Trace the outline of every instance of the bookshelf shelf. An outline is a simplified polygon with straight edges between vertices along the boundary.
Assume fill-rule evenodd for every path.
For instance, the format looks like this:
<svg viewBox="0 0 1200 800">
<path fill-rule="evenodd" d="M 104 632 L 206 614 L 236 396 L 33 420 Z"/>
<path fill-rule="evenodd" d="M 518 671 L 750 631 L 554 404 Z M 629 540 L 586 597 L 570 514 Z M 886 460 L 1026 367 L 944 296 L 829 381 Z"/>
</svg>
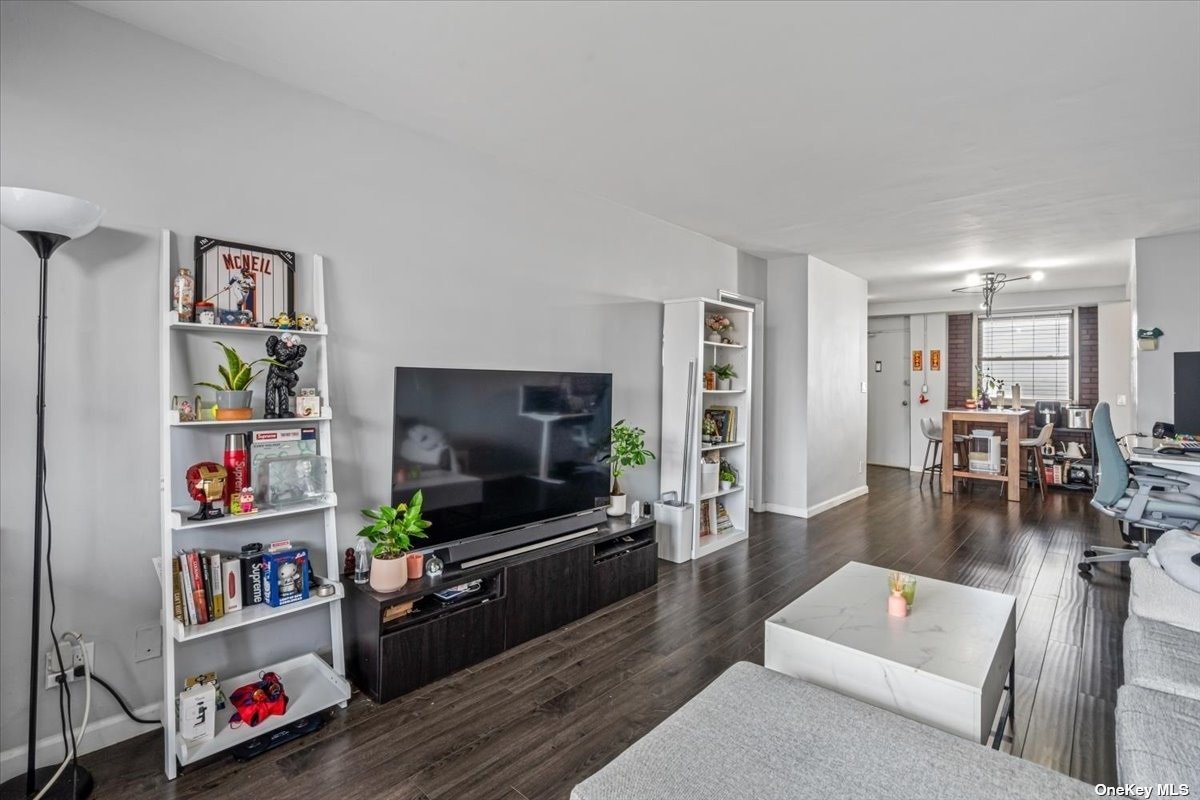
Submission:
<svg viewBox="0 0 1200 800">
<path fill-rule="evenodd" d="M 335 583 L 335 595 L 320 597 L 313 594 L 307 600 L 278 607 L 273 607 L 265 603 L 255 604 L 227 614 L 215 621 L 199 625 L 185 626 L 177 620 L 173 620 L 172 635 L 177 642 L 184 643 L 193 641 L 298 612 L 329 604 L 344 598 L 344 589 L 340 583 Z"/>
<path fill-rule="evenodd" d="M 213 369 L 215 348 L 209 342 L 221 340 L 245 352 L 264 353 L 267 336 L 285 332 L 278 329 L 182 323 L 175 311 L 155 315 L 159 327 L 160 479 L 160 551 L 155 565 L 160 569 L 163 628 L 162 663 L 163 770 L 169 781 L 176 777 L 181 764 L 189 764 L 333 706 L 345 705 L 351 693 L 346 679 L 341 605 L 346 590 L 338 580 L 343 562 L 337 540 L 332 411 L 325 403 L 321 416 L 264 420 L 261 399 L 255 409 L 258 420 L 182 422 L 172 406 L 175 396 L 194 395 L 198 369 Z M 291 428 L 315 428 L 315 454 L 325 458 L 326 495 L 320 500 L 200 521 L 186 519 L 198 506 L 190 500 L 183 479 L 188 466 L 201 461 L 222 462 L 223 434 L 252 431 L 280 431 Z M 289 539 L 308 548 L 309 565 L 336 588 L 333 595 L 321 597 L 312 592 L 302 601 L 275 608 L 265 603 L 249 605 L 207 623 L 187 626 L 176 615 L 174 566 L 182 552 L 200 551 L 232 557 L 248 541 L 268 542 Z M 263 635 L 262 630 L 236 632 L 250 626 L 266 626 L 284 618 L 292 620 L 277 663 L 261 669 L 279 672 L 290 700 L 286 715 L 270 717 L 258 726 L 230 726 L 231 711 L 217 712 L 216 735 L 207 741 L 184 741 L 178 732 L 176 699 L 196 662 L 220 675 L 227 692 L 259 678 L 260 669 L 230 679 L 227 674 L 245 669 L 248 637 Z M 313 386 L 326 404 L 330 395 L 328 329 L 325 325 L 324 259 L 319 255 L 299 254 L 293 279 L 297 309 L 311 312 L 321 324 L 313 331 L 295 331 L 308 347 L 301 375 L 305 386 Z M 160 238 L 158 297 L 169 299 L 177 265 L 191 262 L 174 233 L 163 229 Z M 329 646 L 328 663 L 311 650 Z M 189 648 L 186 659 L 179 657 L 181 647 Z"/>
<path fill-rule="evenodd" d="M 245 724 L 235 727 L 230 725 L 230 715 L 227 711 L 217 715 L 216 732 L 212 739 L 201 741 L 186 741 L 177 733 L 172 733 L 173 754 L 185 766 L 277 729 L 282 728 L 326 708 L 347 702 L 351 693 L 350 685 L 339 670 L 333 668 L 314 653 L 308 653 L 228 679 L 223 679 L 222 684 L 232 689 L 259 680 L 261 672 L 271 671 L 278 674 L 290 701 L 285 714 L 268 717 L 255 727 Z"/>
<path fill-rule="evenodd" d="M 752 474 L 754 390 L 755 308 L 701 297 L 668 301 L 664 304 L 660 488 L 662 492 L 683 490 L 683 501 L 695 504 L 690 557 L 696 559 L 747 538 L 751 497 L 758 475 Z M 704 372 L 717 364 L 730 364 L 737 376 L 731 389 L 705 389 Z M 727 317 L 734 329 L 728 336 L 738 341 L 735 345 L 706 341 L 708 316 L 716 314 Z M 712 465 L 723 462 L 736 473 L 736 485 L 721 492 L 713 482 Z M 717 427 L 717 437 L 731 441 L 702 442 L 703 426 L 707 416 Z M 720 526 L 733 528 L 722 533 L 709 533 Z M 702 462 L 708 462 L 707 478 Z"/>
</svg>

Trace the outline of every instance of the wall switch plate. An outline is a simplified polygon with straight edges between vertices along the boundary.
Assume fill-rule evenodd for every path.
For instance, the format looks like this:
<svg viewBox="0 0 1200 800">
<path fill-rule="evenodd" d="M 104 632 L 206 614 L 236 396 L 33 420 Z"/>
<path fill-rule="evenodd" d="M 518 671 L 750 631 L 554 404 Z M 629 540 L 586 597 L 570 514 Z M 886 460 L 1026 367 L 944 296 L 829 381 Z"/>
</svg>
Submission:
<svg viewBox="0 0 1200 800">
<path fill-rule="evenodd" d="M 134 662 L 138 662 L 158 658 L 162 656 L 162 630 L 160 625 L 156 624 L 138 628 L 135 632 Z"/>
<path fill-rule="evenodd" d="M 868 389 L 868 384 L 864 381 L 860 383 L 861 389 L 861 393 L 867 393 Z"/>
<path fill-rule="evenodd" d="M 1127 396 L 1123 394 L 1118 394 L 1116 397 L 1116 406 L 1123 406 L 1127 405 Z"/>
<path fill-rule="evenodd" d="M 78 644 L 72 641 L 60 642 L 58 646 L 62 657 L 62 661 L 66 671 L 66 683 L 82 680 L 82 676 L 76 677 L 74 671 L 76 667 L 82 667 L 84 663 L 83 653 Z M 46 689 L 55 689 L 58 685 L 57 677 L 59 673 L 58 659 L 53 649 L 47 651 L 47 671 L 45 685 Z M 86 641 L 82 643 L 86 651 L 90 668 L 95 671 L 94 648 L 94 642 Z"/>
<path fill-rule="evenodd" d="M 862 474 L 864 470 L 864 462 L 860 461 L 858 463 L 858 474 Z"/>
</svg>

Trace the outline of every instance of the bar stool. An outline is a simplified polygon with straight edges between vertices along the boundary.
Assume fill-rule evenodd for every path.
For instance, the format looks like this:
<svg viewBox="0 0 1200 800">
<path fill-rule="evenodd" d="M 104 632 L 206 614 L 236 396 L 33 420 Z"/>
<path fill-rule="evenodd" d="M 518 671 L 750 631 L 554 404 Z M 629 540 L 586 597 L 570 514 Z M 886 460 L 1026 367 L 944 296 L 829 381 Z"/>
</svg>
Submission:
<svg viewBox="0 0 1200 800">
<path fill-rule="evenodd" d="M 934 479 L 934 474 L 942 472 L 940 453 L 943 436 L 943 429 L 933 418 L 927 417 L 920 420 L 921 431 L 927 440 L 927 445 L 922 470 L 922 482 L 924 482 L 924 473 L 929 472 L 929 480 L 932 486 Z M 967 464 L 966 443 L 968 436 L 960 434 L 954 434 L 955 449 L 960 458 L 960 468 L 965 469 Z M 933 458 L 931 463 L 930 458 L 931 450 Z"/>
<path fill-rule="evenodd" d="M 1034 460 L 1038 483 L 1042 498 L 1045 499 L 1045 467 L 1043 458 L 1042 449 L 1051 439 L 1053 433 L 1054 425 L 1050 423 L 1043 426 L 1036 437 L 1020 439 L 1020 456 L 1022 466 L 1026 461 L 1025 454 L 1027 450 L 1033 449 Z M 1002 444 L 1002 452 L 1007 452 L 1007 439 Z"/>
</svg>

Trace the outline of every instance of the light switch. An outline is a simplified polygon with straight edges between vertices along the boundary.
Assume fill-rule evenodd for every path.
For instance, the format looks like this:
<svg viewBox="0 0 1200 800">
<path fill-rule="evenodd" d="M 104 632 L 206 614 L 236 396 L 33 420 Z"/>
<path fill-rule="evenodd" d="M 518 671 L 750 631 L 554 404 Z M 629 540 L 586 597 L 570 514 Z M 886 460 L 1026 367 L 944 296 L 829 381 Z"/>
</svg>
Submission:
<svg viewBox="0 0 1200 800">
<path fill-rule="evenodd" d="M 1127 405 L 1127 396 L 1123 394 L 1119 394 L 1116 398 L 1116 406 L 1123 406 Z"/>
<path fill-rule="evenodd" d="M 863 381 L 865 382 L 861 382 L 861 393 L 867 393 L 868 389 L 867 388 L 867 382 Z"/>
</svg>

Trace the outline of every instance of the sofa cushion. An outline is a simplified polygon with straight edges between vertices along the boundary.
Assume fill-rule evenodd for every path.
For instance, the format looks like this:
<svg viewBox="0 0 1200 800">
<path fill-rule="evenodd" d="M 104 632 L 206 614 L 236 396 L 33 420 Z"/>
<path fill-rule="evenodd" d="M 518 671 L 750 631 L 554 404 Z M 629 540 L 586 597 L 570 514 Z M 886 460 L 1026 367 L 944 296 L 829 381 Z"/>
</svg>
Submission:
<svg viewBox="0 0 1200 800">
<path fill-rule="evenodd" d="M 782 674 L 745 662 L 732 666 L 703 691 L 572 792 L 572 800 L 802 800 L 806 798 L 921 798 L 925 800 L 978 800 L 1006 797 L 1095 797 L 1092 787 L 1053 771 Z"/>
<path fill-rule="evenodd" d="M 1176 582 L 1145 559 L 1135 558 L 1130 563 L 1131 581 L 1129 607 L 1130 611 L 1140 617 L 1183 627 L 1193 631 L 1200 631 L 1200 593 L 1192 592 Z"/>
<path fill-rule="evenodd" d="M 1200 633 L 1176 626 L 1131 615 L 1125 623 L 1123 638 L 1123 663 L 1126 683 L 1200 700 Z"/>
<path fill-rule="evenodd" d="M 1194 535 L 1182 530 L 1171 530 L 1163 533 L 1146 556 L 1151 564 L 1160 568 L 1170 577 L 1184 587 L 1194 592 L 1200 592 L 1200 565 L 1192 561 L 1193 557 L 1200 552 L 1200 536 Z"/>
<path fill-rule="evenodd" d="M 1200 701 L 1127 684 L 1119 689 L 1116 716 L 1116 741 L 1118 778 L 1121 783 L 1152 785 L 1165 783 L 1186 784 L 1192 787 L 1200 786 Z"/>
</svg>

